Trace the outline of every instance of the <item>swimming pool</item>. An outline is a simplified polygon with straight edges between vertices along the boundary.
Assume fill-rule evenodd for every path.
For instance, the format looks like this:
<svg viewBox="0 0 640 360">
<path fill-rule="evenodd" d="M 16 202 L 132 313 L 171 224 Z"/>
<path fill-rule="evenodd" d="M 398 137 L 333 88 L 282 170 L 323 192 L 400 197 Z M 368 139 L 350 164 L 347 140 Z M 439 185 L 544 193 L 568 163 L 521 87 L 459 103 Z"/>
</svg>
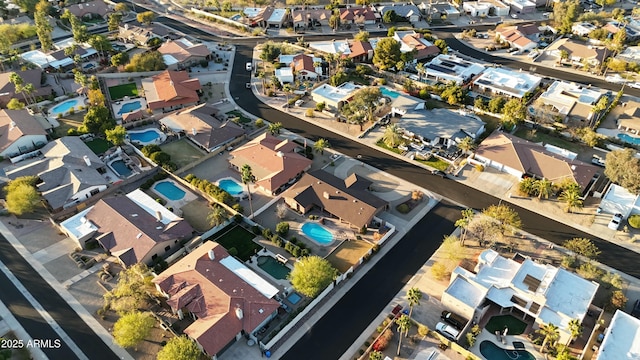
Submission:
<svg viewBox="0 0 640 360">
<path fill-rule="evenodd" d="M 141 109 L 142 105 L 140 100 L 136 100 L 123 104 L 119 111 L 118 110 L 117 115 L 121 115 Z"/>
<path fill-rule="evenodd" d="M 229 193 L 230 195 L 235 196 L 241 195 L 244 191 L 243 186 L 231 178 L 226 178 L 218 181 L 218 186 L 222 189 Z"/>
<path fill-rule="evenodd" d="M 69 112 L 73 108 L 76 112 L 80 107 L 84 105 L 84 99 L 80 98 L 73 98 L 60 103 L 50 109 L 49 110 L 49 115 L 56 117 L 60 114 L 64 115 Z"/>
<path fill-rule="evenodd" d="M 127 133 L 131 142 L 135 142 L 141 145 L 154 144 L 163 142 L 166 136 L 160 130 L 151 128 L 153 129 L 149 129 L 138 131 L 128 131 Z"/>
<path fill-rule="evenodd" d="M 294 305 L 298 303 L 302 298 L 298 293 L 294 292 L 287 297 L 287 300 L 292 304 Z"/>
<path fill-rule="evenodd" d="M 619 138 L 623 141 L 631 144 L 640 145 L 640 137 L 636 137 L 628 135 L 629 134 L 620 133 L 616 136 Z"/>
<path fill-rule="evenodd" d="M 383 96 L 387 96 L 393 99 L 397 99 L 400 94 L 397 92 L 389 89 L 385 87 L 380 87 L 380 90 Z"/>
<path fill-rule="evenodd" d="M 153 190 L 169 199 L 174 201 L 183 199 L 186 193 L 186 192 L 181 189 L 172 182 L 170 181 L 162 181 L 154 184 Z"/>
<path fill-rule="evenodd" d="M 281 263 L 273 257 L 269 256 L 259 256 L 257 259 L 257 263 L 260 268 L 276 279 L 281 280 L 286 280 L 291 270 L 285 265 Z"/>
<path fill-rule="evenodd" d="M 109 165 L 115 173 L 122 177 L 127 177 L 131 175 L 132 171 L 125 163 L 123 160 L 119 159 L 112 162 Z"/>
<path fill-rule="evenodd" d="M 333 240 L 333 236 L 331 232 L 321 225 L 314 223 L 310 222 L 306 222 L 306 223 L 302 225 L 301 229 L 304 234 L 321 245 L 326 245 L 330 244 Z"/>
<path fill-rule="evenodd" d="M 480 351 L 483 356 L 487 359 L 494 360 L 536 360 L 535 356 L 525 350 L 507 350 L 500 347 L 490 341 L 486 340 L 480 343 Z"/>
</svg>

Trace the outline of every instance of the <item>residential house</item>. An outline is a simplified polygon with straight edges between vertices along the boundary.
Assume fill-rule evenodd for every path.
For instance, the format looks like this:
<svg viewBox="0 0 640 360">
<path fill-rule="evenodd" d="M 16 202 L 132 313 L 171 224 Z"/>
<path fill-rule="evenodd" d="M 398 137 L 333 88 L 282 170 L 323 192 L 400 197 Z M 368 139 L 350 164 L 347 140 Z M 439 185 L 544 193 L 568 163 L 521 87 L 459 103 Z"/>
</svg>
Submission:
<svg viewBox="0 0 640 360">
<path fill-rule="evenodd" d="M 630 100 L 632 101 L 625 102 L 623 112 L 618 116 L 617 123 L 617 128 L 640 136 L 640 102 Z"/>
<path fill-rule="evenodd" d="M 409 52 L 413 52 L 413 62 L 433 57 L 440 53 L 440 49 L 431 42 L 425 39 L 423 35 L 412 30 L 408 31 L 395 31 L 393 38 L 401 44 L 401 52 L 405 53 Z"/>
<path fill-rule="evenodd" d="M 184 333 L 196 342 L 209 358 L 216 359 L 224 350 L 237 341 L 246 337 L 256 342 L 256 333 L 277 316 L 280 303 L 273 298 L 278 294 L 279 290 L 228 253 L 221 245 L 212 241 L 207 241 L 152 280 L 158 289 L 167 299 L 167 304 L 180 319 L 190 315 L 194 320 L 184 329 Z"/>
<path fill-rule="evenodd" d="M 126 267 L 140 263 L 150 265 L 174 253 L 182 248 L 181 241 L 191 239 L 195 231 L 188 222 L 174 214 L 141 190 L 137 189 L 123 196 L 110 197 L 101 199 L 94 205 L 82 211 L 61 223 L 60 228 L 81 247 L 85 249 L 90 241 L 95 240 L 106 251 L 117 258 L 120 263 Z"/>
<path fill-rule="evenodd" d="M 473 81 L 473 85 L 478 89 L 482 91 L 490 92 L 491 94 L 502 95 L 509 97 L 522 98 L 528 93 L 533 94 L 542 81 L 541 77 L 524 72 L 520 72 L 503 68 L 488 68 L 477 78 Z"/>
<path fill-rule="evenodd" d="M 567 63 L 581 66 L 585 62 L 594 67 L 599 66 L 606 58 L 610 56 L 611 52 L 604 47 L 597 47 L 568 38 L 560 38 L 553 43 L 546 49 L 546 53 L 557 58 L 559 62 Z M 563 52 L 566 52 L 568 59 L 562 59 Z"/>
<path fill-rule="evenodd" d="M 501 0 L 510 7 L 512 13 L 519 13 L 523 14 L 532 13 L 536 11 L 536 1 L 522 0 Z"/>
<path fill-rule="evenodd" d="M 350 43 L 346 40 L 333 40 L 331 41 L 324 41 L 310 42 L 309 47 L 314 50 L 319 51 L 326 54 L 338 54 L 342 56 L 350 56 Z"/>
<path fill-rule="evenodd" d="M 412 3 L 400 4 L 396 4 L 394 3 L 390 5 L 382 5 L 377 8 L 378 12 L 383 15 L 388 11 L 394 11 L 398 17 L 404 18 L 407 21 L 411 23 L 415 23 L 422 20 L 422 14 L 421 10 L 417 6 Z"/>
<path fill-rule="evenodd" d="M 575 23 L 573 24 L 571 29 L 573 34 L 584 37 L 588 36 L 592 31 L 598 28 L 598 27 L 593 24 L 586 22 L 578 22 L 580 23 Z"/>
<path fill-rule="evenodd" d="M 205 150 L 209 152 L 213 151 L 245 135 L 244 129 L 230 120 L 223 121 L 219 120 L 215 117 L 217 110 L 210 107 L 205 104 L 201 104 L 169 114 L 160 120 L 160 123 L 167 129 L 180 136 L 185 136 L 194 143 Z"/>
<path fill-rule="evenodd" d="M 303 215 L 315 208 L 329 213 L 333 216 L 357 229 L 361 229 L 371 223 L 375 215 L 388 208 L 389 204 L 369 191 L 372 182 L 354 173 L 345 179 L 341 179 L 323 170 L 317 170 L 304 174 L 297 183 L 282 194 L 286 204 Z"/>
<path fill-rule="evenodd" d="M 594 114 L 592 110 L 594 106 L 603 95 L 599 89 L 593 88 L 577 83 L 570 83 L 559 80 L 555 80 L 539 98 L 540 102 L 547 106 L 551 106 L 553 110 L 564 120 L 570 119 L 585 122 L 589 123 L 593 118 Z"/>
<path fill-rule="evenodd" d="M 350 52 L 348 55 L 349 59 L 356 63 L 364 62 L 368 62 L 372 60 L 374 54 L 374 50 L 370 42 L 364 41 L 355 40 L 349 44 Z"/>
<path fill-rule="evenodd" d="M 293 57 L 290 66 L 296 79 L 304 81 L 309 80 L 318 80 L 319 77 L 322 76 L 322 59 L 314 57 L 304 54 L 298 54 Z"/>
<path fill-rule="evenodd" d="M 616 59 L 619 59 L 628 62 L 637 63 L 635 64 L 640 64 L 640 46 L 629 46 L 626 48 L 620 53 L 616 56 Z"/>
<path fill-rule="evenodd" d="M 59 71 L 69 70 L 76 66 L 74 61 L 76 56 L 79 56 L 81 60 L 86 60 L 91 58 L 97 56 L 97 51 L 87 44 L 76 44 L 72 37 L 53 44 L 55 50 L 46 53 L 40 50 L 33 50 L 20 54 L 20 56 L 23 60 L 33 64 L 43 70 L 61 70 Z M 70 55 L 65 54 L 65 49 L 75 45 L 74 52 Z"/>
<path fill-rule="evenodd" d="M 285 23 L 289 18 L 287 14 L 286 9 L 282 8 L 275 8 L 271 6 L 268 6 L 264 8 L 245 8 L 244 12 L 248 15 L 249 21 L 252 26 L 257 26 L 265 28 L 282 28 Z"/>
<path fill-rule="evenodd" d="M 4 158 L 9 158 L 32 151 L 37 148 L 44 146 L 47 142 L 47 133 L 37 119 L 26 110 L 0 110 L 0 155 Z"/>
<path fill-rule="evenodd" d="M 424 76 L 427 78 L 436 80 L 438 82 L 444 83 L 455 82 L 461 85 L 470 81 L 485 70 L 485 66 L 480 64 L 462 59 L 454 55 L 444 54 L 440 54 L 424 65 L 425 71 Z"/>
<path fill-rule="evenodd" d="M 176 40 L 181 38 L 179 35 L 160 24 L 143 25 L 137 22 L 133 22 L 129 23 L 126 23 L 120 26 L 118 30 L 117 39 L 125 43 L 129 43 L 144 46 L 148 44 L 152 39 L 157 38 L 163 40 Z"/>
<path fill-rule="evenodd" d="M 519 179 L 526 177 L 545 178 L 557 184 L 567 180 L 575 181 L 585 193 L 588 190 L 597 174 L 599 169 L 595 166 L 575 159 L 575 154 L 569 154 L 568 157 L 561 155 L 560 149 L 534 143 L 497 130 L 479 145 L 474 154 L 474 159 L 483 164 L 514 176 Z"/>
<path fill-rule="evenodd" d="M 155 112 L 166 112 L 197 104 L 199 100 L 199 92 L 202 88 L 198 78 L 190 78 L 186 71 L 176 71 L 166 70 L 161 73 L 141 80 L 148 107 Z"/>
<path fill-rule="evenodd" d="M 282 67 L 278 69 L 275 69 L 275 75 L 280 83 L 283 84 L 292 83 L 295 81 L 293 69 L 290 67 Z"/>
<path fill-rule="evenodd" d="M 457 112 L 447 109 L 436 108 L 429 110 L 426 109 L 425 102 L 409 96 L 400 95 L 393 101 L 391 112 L 392 116 L 399 116 L 398 125 L 402 130 L 406 136 L 419 140 L 426 145 L 447 148 L 454 146 L 463 139 L 467 137 L 474 139 L 478 138 L 485 130 L 485 123 L 476 116 L 462 112 Z"/>
<path fill-rule="evenodd" d="M 362 87 L 351 82 L 347 82 L 340 85 L 341 86 L 336 87 L 326 84 L 319 86 L 312 90 L 311 95 L 312 99 L 317 103 L 325 103 L 327 109 L 334 110 L 339 110 L 350 100 L 355 92 Z"/>
<path fill-rule="evenodd" d="M 599 346 L 595 346 L 594 360 L 632 360 L 640 358 L 640 320 L 628 314 L 621 310 L 616 310 L 608 326 L 604 331 L 604 336 Z"/>
<path fill-rule="evenodd" d="M 332 11 L 327 9 L 297 9 L 297 8 L 291 11 L 292 21 L 294 28 L 306 28 L 318 26 L 329 26 L 329 20 L 332 15 Z"/>
<path fill-rule="evenodd" d="M 365 6 L 360 7 L 358 6 L 352 6 L 352 7 L 340 9 L 340 16 L 341 24 L 371 25 L 377 23 L 381 21 L 381 16 L 372 5 L 371 7 Z"/>
<path fill-rule="evenodd" d="M 538 46 L 538 39 L 540 32 L 535 24 L 531 24 L 527 25 L 521 25 L 501 28 L 497 33 L 500 39 L 508 43 L 512 47 L 519 49 L 521 52 L 533 50 Z"/>
<path fill-rule="evenodd" d="M 0 73 L 0 107 L 6 107 L 7 104 L 11 99 L 16 98 L 26 104 L 27 102 L 23 93 L 15 93 L 15 85 L 10 81 L 10 77 L 13 72 L 17 73 L 22 78 L 26 84 L 32 84 L 35 90 L 32 95 L 36 97 L 42 97 L 51 95 L 52 91 L 51 85 L 42 84 L 43 74 L 42 69 L 38 68 L 29 70 L 6 72 Z"/>
<path fill-rule="evenodd" d="M 418 5 L 418 8 L 425 14 L 429 15 L 434 19 L 440 19 L 455 20 L 460 17 L 460 11 L 452 3 L 448 2 L 441 2 L 425 3 L 423 2 Z"/>
<path fill-rule="evenodd" d="M 479 1 L 471 1 L 463 3 L 463 10 L 469 15 L 473 17 L 481 17 L 481 18 L 489 16 L 508 16 L 510 11 L 510 6 L 506 4 L 499 0 L 483 0 Z"/>
<path fill-rule="evenodd" d="M 616 21 L 611 21 L 602 27 L 607 30 L 612 36 L 622 29 L 624 29 L 626 34 L 625 42 L 633 42 L 637 41 L 640 37 L 640 21 L 631 19 L 628 23 Z"/>
<path fill-rule="evenodd" d="M 232 151 L 229 161 L 231 167 L 236 171 L 240 171 L 245 164 L 249 165 L 255 178 L 255 184 L 266 193 L 270 195 L 276 195 L 283 191 L 286 187 L 292 184 L 306 171 L 310 169 L 312 161 L 297 152 L 301 150 L 300 146 L 288 139 L 282 140 L 267 133 L 264 133 L 248 143 Z"/>
<path fill-rule="evenodd" d="M 87 2 L 74 4 L 66 7 L 65 9 L 69 10 L 72 14 L 81 19 L 101 18 L 106 20 L 108 14 L 112 12 L 108 5 L 102 0 L 94 0 Z"/>
<path fill-rule="evenodd" d="M 209 50 L 205 44 L 194 43 L 184 38 L 182 38 L 175 41 L 171 40 L 161 45 L 158 50 L 162 55 L 165 63 L 170 70 L 183 69 L 188 68 L 195 65 L 199 65 L 202 61 L 207 61 L 211 59 L 211 50 Z"/>
<path fill-rule="evenodd" d="M 50 142 L 41 149 L 42 157 L 31 161 L 26 161 L 11 169 L 5 168 L 5 175 L 12 180 L 22 176 L 38 176 L 40 180 L 36 186 L 52 212 L 56 212 L 77 205 L 102 191 L 106 190 L 110 182 L 103 175 L 105 171 L 105 165 L 99 157 L 78 137 L 66 136 Z"/>
<path fill-rule="evenodd" d="M 508 313 L 534 323 L 534 329 L 547 324 L 557 325 L 560 336 L 557 343 L 567 343 L 571 336 L 569 321 L 576 319 L 582 323 L 590 308 L 599 286 L 596 282 L 586 280 L 572 272 L 536 261 L 518 254 L 514 259 L 505 258 L 491 248 L 480 253 L 477 264 L 473 272 L 460 267 L 454 268 L 449 285 L 442 295 L 442 303 L 447 308 L 478 323 L 489 308 L 497 308 L 501 314 Z"/>
</svg>

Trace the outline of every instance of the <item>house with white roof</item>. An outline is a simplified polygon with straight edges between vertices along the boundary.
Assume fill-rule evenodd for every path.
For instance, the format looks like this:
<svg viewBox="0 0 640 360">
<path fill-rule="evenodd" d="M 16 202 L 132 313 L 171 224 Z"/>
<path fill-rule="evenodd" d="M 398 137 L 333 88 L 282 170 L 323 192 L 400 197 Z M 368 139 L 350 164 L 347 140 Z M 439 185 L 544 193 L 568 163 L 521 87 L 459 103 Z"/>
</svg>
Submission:
<svg viewBox="0 0 640 360">
<path fill-rule="evenodd" d="M 571 29 L 573 34 L 584 37 L 589 35 L 592 31 L 598 28 L 598 27 L 590 23 L 586 22 L 582 22 L 578 23 L 573 24 Z"/>
<path fill-rule="evenodd" d="M 623 61 L 632 62 L 639 64 L 640 64 L 640 46 L 629 46 L 616 56 L 616 59 L 623 60 Z"/>
<path fill-rule="evenodd" d="M 487 68 L 473 83 L 473 85 L 483 91 L 487 91 L 499 95 L 504 95 L 510 97 L 521 98 L 528 93 L 533 93 L 540 84 L 542 78 L 525 72 L 520 72 L 502 68 Z"/>
<path fill-rule="evenodd" d="M 465 60 L 454 55 L 444 54 L 440 54 L 424 65 L 425 69 L 425 75 L 427 78 L 434 79 L 439 82 L 446 83 L 453 81 L 459 84 L 464 84 L 483 72 L 486 68 L 481 64 Z"/>
<path fill-rule="evenodd" d="M 517 314 L 524 320 L 533 319 L 535 329 L 545 324 L 553 324 L 558 326 L 560 334 L 559 343 L 566 343 L 571 336 L 568 326 L 570 320 L 576 319 L 582 322 L 596 294 L 599 284 L 582 278 L 576 274 L 560 268 L 538 262 L 520 255 L 515 259 L 504 258 L 491 248 L 482 252 L 478 258 L 478 263 L 473 272 L 460 267 L 453 270 L 449 285 L 442 295 L 442 304 L 453 311 L 478 322 L 490 306 L 498 307 L 501 313 Z"/>
<path fill-rule="evenodd" d="M 440 18 L 444 17 L 449 20 L 459 19 L 460 15 L 460 11 L 450 2 L 442 1 L 444 2 L 431 2 L 427 3 L 423 2 L 418 5 L 418 8 L 425 14 L 430 14 L 432 18 Z"/>
<path fill-rule="evenodd" d="M 536 8 L 536 2 L 527 0 L 504 0 L 502 1 L 510 7 L 512 13 L 530 13 L 535 12 Z"/>
<path fill-rule="evenodd" d="M 378 12 L 383 15 L 388 11 L 394 11 L 397 16 L 404 18 L 411 23 L 419 22 L 422 18 L 422 14 L 420 10 L 417 6 L 412 3 L 402 4 L 398 4 L 394 3 L 390 5 L 382 5 L 377 8 Z"/>
<path fill-rule="evenodd" d="M 603 340 L 592 359 L 597 360 L 633 360 L 640 359 L 640 320 L 620 310 L 616 310 L 609 325 L 605 331 Z"/>
<path fill-rule="evenodd" d="M 90 58 L 97 55 L 97 51 L 89 45 L 85 43 L 81 44 L 77 44 L 71 37 L 57 42 L 53 44 L 54 50 L 47 53 L 42 52 L 40 49 L 30 51 L 20 54 L 20 57 L 24 60 L 42 69 L 70 69 L 74 64 L 74 59 L 75 55 L 79 55 L 82 60 Z M 69 56 L 65 53 L 65 49 L 75 45 L 76 46 L 73 55 Z"/>
<path fill-rule="evenodd" d="M 339 54 L 348 56 L 351 52 L 350 47 L 348 41 L 344 40 L 334 40 L 330 41 L 322 41 L 310 42 L 309 45 L 310 48 L 327 54 Z"/>
<path fill-rule="evenodd" d="M 492 14 L 496 16 L 508 16 L 510 9 L 509 5 L 506 4 L 499 0 L 482 0 L 480 1 L 471 1 L 463 3 L 463 8 L 464 12 L 473 17 L 486 17 Z"/>
<path fill-rule="evenodd" d="M 275 75 L 278 79 L 281 84 L 292 83 L 294 82 L 294 75 L 293 71 L 291 67 L 282 67 L 278 69 L 275 69 Z"/>
<path fill-rule="evenodd" d="M 355 91 L 356 91 L 362 87 L 351 82 L 347 82 L 335 87 L 328 84 L 324 84 L 312 90 L 311 95 L 312 99 L 317 103 L 324 102 L 328 109 L 338 110 L 351 99 Z"/>
<path fill-rule="evenodd" d="M 292 75 L 300 80 L 316 80 L 323 74 L 322 65 L 323 59 L 305 54 L 296 54 L 294 55 L 280 55 L 278 61 L 291 69 Z M 287 76 L 287 73 L 283 74 Z"/>
<path fill-rule="evenodd" d="M 267 28 L 270 27 L 281 28 L 287 19 L 288 18 L 287 13 L 285 8 L 275 8 L 271 6 L 268 6 L 264 8 L 245 8 L 243 11 L 249 19 L 250 23 L 254 26 L 258 26 Z"/>
<path fill-rule="evenodd" d="M 594 114 L 592 110 L 594 106 L 599 100 L 603 96 L 600 90 L 596 88 L 590 87 L 577 83 L 571 83 L 559 80 L 557 80 L 539 97 L 539 101 L 546 105 L 550 106 L 564 119 L 568 119 L 583 121 L 589 121 L 593 118 Z"/>
</svg>

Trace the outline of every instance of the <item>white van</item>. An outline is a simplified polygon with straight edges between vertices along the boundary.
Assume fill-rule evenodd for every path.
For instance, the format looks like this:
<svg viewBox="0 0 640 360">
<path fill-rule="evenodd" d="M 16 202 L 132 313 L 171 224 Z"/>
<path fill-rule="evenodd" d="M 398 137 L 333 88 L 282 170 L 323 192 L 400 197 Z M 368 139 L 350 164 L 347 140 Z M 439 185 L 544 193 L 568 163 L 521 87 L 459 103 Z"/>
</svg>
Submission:
<svg viewBox="0 0 640 360">
<path fill-rule="evenodd" d="M 442 322 L 438 322 L 435 328 L 437 332 L 452 341 L 456 341 L 459 335 L 460 334 L 458 330 L 454 328 L 454 327 Z"/>
</svg>

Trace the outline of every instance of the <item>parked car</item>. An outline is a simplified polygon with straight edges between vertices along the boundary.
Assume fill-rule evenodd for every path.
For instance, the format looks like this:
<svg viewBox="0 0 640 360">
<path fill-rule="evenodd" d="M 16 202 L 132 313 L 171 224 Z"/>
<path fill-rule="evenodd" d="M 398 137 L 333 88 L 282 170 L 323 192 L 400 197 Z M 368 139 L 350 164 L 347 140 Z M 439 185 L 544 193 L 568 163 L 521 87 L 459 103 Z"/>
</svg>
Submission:
<svg viewBox="0 0 640 360">
<path fill-rule="evenodd" d="M 608 225 L 608 228 L 615 230 L 618 230 L 619 227 L 623 217 L 622 214 L 618 214 L 620 213 L 613 215 L 612 219 L 611 220 Z"/>
<path fill-rule="evenodd" d="M 252 64 L 251 62 L 247 62 L 245 67 L 247 71 L 251 71 L 252 69 Z"/>
<path fill-rule="evenodd" d="M 601 158 L 601 157 L 597 155 L 593 155 L 591 162 L 595 165 L 604 167 L 605 165 L 605 160 Z"/>
<path fill-rule="evenodd" d="M 432 170 L 431 173 L 433 175 L 439 176 L 443 178 L 447 178 L 447 177 L 446 173 L 440 170 Z M 444 317 L 444 312 L 443 315 Z"/>
<path fill-rule="evenodd" d="M 632 82 L 634 83 L 629 83 L 628 86 L 635 89 L 640 89 L 640 83 L 638 82 Z"/>
<path fill-rule="evenodd" d="M 635 317 L 640 319 L 640 299 L 639 299 L 635 301 L 634 306 L 631 312 L 631 315 Z"/>
<path fill-rule="evenodd" d="M 437 332 L 452 341 L 456 341 L 459 335 L 459 331 L 454 328 L 453 327 L 442 322 L 438 322 L 435 328 Z"/>
<path fill-rule="evenodd" d="M 441 319 L 455 327 L 455 328 L 459 330 L 463 329 L 467 322 L 468 321 L 461 316 L 457 314 L 444 310 L 441 315 Z"/>
<path fill-rule="evenodd" d="M 300 100 L 302 99 L 295 101 L 294 105 L 297 107 L 299 107 L 303 105 L 304 104 L 304 100 Z"/>
</svg>

